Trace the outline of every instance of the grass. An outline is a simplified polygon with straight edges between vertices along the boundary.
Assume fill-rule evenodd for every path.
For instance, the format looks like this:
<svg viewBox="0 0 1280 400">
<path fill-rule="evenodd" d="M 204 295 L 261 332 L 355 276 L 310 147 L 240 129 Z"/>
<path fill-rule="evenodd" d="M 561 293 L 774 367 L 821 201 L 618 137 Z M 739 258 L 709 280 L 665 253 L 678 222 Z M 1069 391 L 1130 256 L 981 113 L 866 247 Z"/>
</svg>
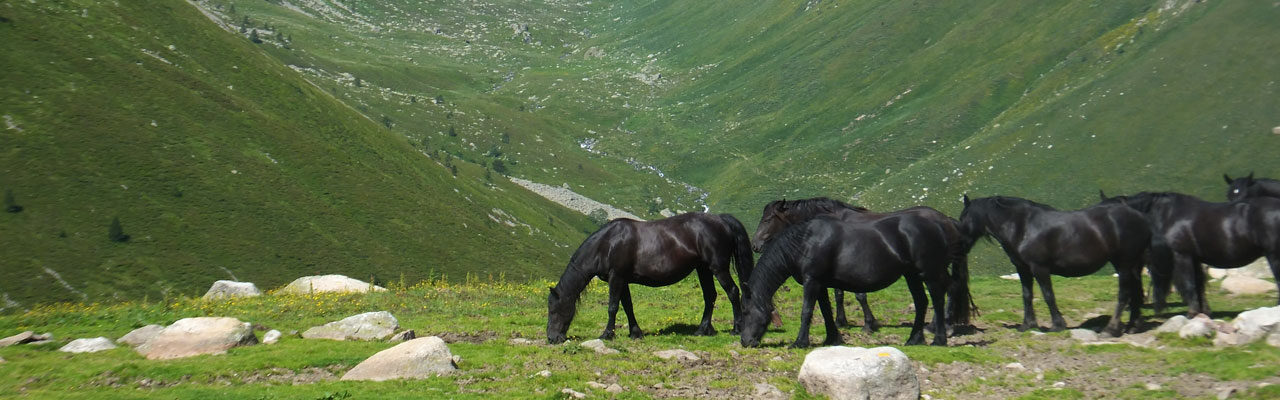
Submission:
<svg viewBox="0 0 1280 400">
<path fill-rule="evenodd" d="M 468 282 L 431 281 L 411 286 L 393 285 L 388 292 L 339 295 L 274 296 L 207 302 L 191 298 L 99 304 L 64 303 L 41 306 L 23 314 L 0 316 L 0 333 L 27 330 L 54 333 L 55 343 L 0 348 L 6 367 L 0 370 L 0 388 L 11 395 L 42 398 L 139 398 L 143 397 L 274 398 L 341 398 L 345 393 L 379 397 L 419 396 L 461 398 L 493 397 L 552 398 L 564 387 L 598 396 L 606 393 L 586 386 L 586 381 L 617 383 L 628 390 L 618 398 L 685 397 L 739 397 L 754 394 L 754 383 L 769 383 L 799 398 L 811 398 L 794 379 L 806 351 L 786 348 L 796 331 L 800 289 L 791 282 L 777 300 L 785 321 L 782 329 L 770 329 L 761 348 L 742 349 L 727 331 L 730 317 L 725 298 L 721 298 L 713 320 L 720 334 L 702 338 L 691 334 L 701 312 L 700 292 L 693 280 L 662 288 L 633 288 L 638 319 L 648 335 L 639 341 L 623 337 L 606 343 L 621 353 L 604 357 L 573 344 L 596 337 L 603 328 L 606 295 L 604 285 L 589 285 L 570 333 L 571 345 L 509 345 L 509 338 L 544 340 L 546 281 L 524 283 L 476 278 Z M 900 346 L 907 332 L 909 295 L 902 283 L 871 295 L 872 305 L 886 328 L 869 336 L 852 327 L 843 334 L 849 346 L 896 346 L 929 372 L 921 387 L 934 398 L 993 397 L 1057 398 L 1063 396 L 1139 398 L 1152 395 L 1187 396 L 1189 389 L 1176 383 L 1181 377 L 1202 376 L 1214 381 L 1248 384 L 1274 380 L 1280 350 L 1262 344 L 1226 349 L 1161 337 L 1159 350 L 1120 345 L 1083 347 L 1063 334 L 1033 335 L 1003 327 L 1021 322 L 1021 316 L 990 312 L 978 317 L 979 334 L 953 338 L 952 347 Z M 419 381 L 341 382 L 335 378 L 389 343 L 307 340 L 288 334 L 277 344 L 233 348 L 228 354 L 149 362 L 128 348 L 75 356 L 54 351 L 73 338 L 103 336 L 114 338 L 147 323 L 167 324 L 188 316 L 229 316 L 288 333 L 362 312 L 387 310 L 420 336 L 437 335 L 446 338 L 453 353 L 462 357 L 457 374 Z M 1073 327 L 1091 310 L 1110 308 L 1110 301 L 1095 300 L 1099 293 L 1113 291 L 1108 276 L 1056 280 L 1060 298 L 1074 305 L 1062 310 Z M 1016 282 L 981 277 L 973 282 L 978 306 L 990 310 L 1020 308 Z M 1117 374 L 1129 380 L 1168 382 L 1160 392 L 1125 385 L 1088 385 L 1092 378 Z M 1270 297 L 1215 297 L 1218 310 L 1238 310 L 1271 304 Z M 674 347 L 693 351 L 704 361 L 685 363 L 660 360 L 650 353 Z M 1002 365 L 1016 360 L 1037 368 L 1042 359 L 1083 360 L 1044 365 L 1040 379 L 1033 370 L 1010 374 Z M 1069 383 L 1064 389 L 1050 387 L 1057 380 Z M 552 372 L 548 379 L 535 375 L 543 369 Z M 1272 393 L 1261 387 L 1247 395 Z M 813 333 L 821 338 L 820 323 Z M 965 384 L 946 384 L 960 378 Z"/>
</svg>

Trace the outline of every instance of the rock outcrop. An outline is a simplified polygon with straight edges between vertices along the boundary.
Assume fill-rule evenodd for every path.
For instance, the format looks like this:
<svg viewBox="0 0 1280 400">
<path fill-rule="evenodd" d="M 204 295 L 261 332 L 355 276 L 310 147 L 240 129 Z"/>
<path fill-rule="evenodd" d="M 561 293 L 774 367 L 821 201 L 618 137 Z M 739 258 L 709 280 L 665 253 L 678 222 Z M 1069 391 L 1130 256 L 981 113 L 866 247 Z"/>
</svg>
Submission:
<svg viewBox="0 0 1280 400">
<path fill-rule="evenodd" d="M 451 373 L 457 369 L 456 362 L 460 360 L 451 353 L 444 341 L 438 337 L 432 336 L 410 340 L 379 352 L 362 362 L 342 376 L 342 380 L 382 381 L 392 379 L 422 379 Z"/>
<path fill-rule="evenodd" d="M 234 298 L 254 297 L 262 295 L 261 291 L 251 282 L 240 282 L 225 280 L 217 280 L 211 287 L 203 297 L 204 300 L 216 300 Z"/>
<path fill-rule="evenodd" d="M 96 337 L 98 338 L 76 339 L 59 349 L 60 352 L 75 353 L 90 353 L 113 349 L 117 347 L 111 340 L 105 337 Z"/>
<path fill-rule="evenodd" d="M 313 339 L 350 340 L 384 340 L 392 336 L 400 328 L 395 317 L 385 311 L 379 311 L 360 314 L 320 326 L 310 328 L 302 333 L 302 338 Z"/>
<path fill-rule="evenodd" d="M 251 324 L 233 318 L 219 317 L 199 317 L 182 319 L 165 328 L 151 339 L 134 349 L 150 360 L 180 358 L 206 354 L 223 354 L 232 347 L 256 344 L 258 341 L 252 330 Z"/>
<path fill-rule="evenodd" d="M 379 291 L 385 291 L 385 288 L 341 275 L 323 275 L 319 276 L 305 276 L 297 279 L 277 291 L 278 294 L 299 294 L 322 293 L 360 292 Z"/>
</svg>

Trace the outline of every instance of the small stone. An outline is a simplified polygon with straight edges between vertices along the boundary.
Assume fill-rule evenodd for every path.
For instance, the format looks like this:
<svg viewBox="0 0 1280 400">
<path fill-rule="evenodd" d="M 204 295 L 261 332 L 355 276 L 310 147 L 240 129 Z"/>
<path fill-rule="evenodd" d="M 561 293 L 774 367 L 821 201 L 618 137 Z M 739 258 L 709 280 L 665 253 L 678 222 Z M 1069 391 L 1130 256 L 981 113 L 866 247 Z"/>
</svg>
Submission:
<svg viewBox="0 0 1280 400">
<path fill-rule="evenodd" d="M 598 354 L 615 354 L 620 352 L 616 349 L 608 348 L 601 339 L 594 339 L 582 343 L 580 347 L 592 349 Z"/>
<path fill-rule="evenodd" d="M 207 301 L 239 298 L 256 297 L 262 295 L 261 291 L 251 282 L 241 282 L 225 280 L 217 280 L 202 298 Z"/>
<path fill-rule="evenodd" d="M 541 370 L 534 375 L 542 377 L 544 378 L 548 378 L 552 375 L 551 371 L 547 370 Z"/>
<path fill-rule="evenodd" d="M 785 360 L 780 356 L 776 356 L 771 359 L 771 361 L 773 361 L 780 362 Z"/>
<path fill-rule="evenodd" d="M 509 340 L 509 344 L 514 345 L 536 345 L 540 343 L 534 340 L 523 338 L 513 338 Z"/>
<path fill-rule="evenodd" d="M 1223 388 L 1218 388 L 1217 399 L 1222 400 L 1228 399 L 1235 393 L 1237 389 L 1232 387 L 1227 387 Z"/>
<path fill-rule="evenodd" d="M 263 344 L 273 344 L 277 343 L 282 336 L 281 332 L 273 329 L 265 333 L 263 337 Z"/>
<path fill-rule="evenodd" d="M 1272 133 L 1276 135 L 1280 135 L 1280 126 L 1277 126 L 1272 129 Z"/>
<path fill-rule="evenodd" d="M 1190 320 L 1183 327 L 1179 329 L 1178 334 L 1182 338 L 1210 337 L 1216 332 L 1212 326 L 1212 321 L 1207 318 L 1201 318 L 1201 314 Z"/>
<path fill-rule="evenodd" d="M 578 392 L 570 388 L 565 388 L 561 390 L 561 393 L 566 394 L 573 398 L 578 399 L 582 399 L 586 397 L 585 393 Z"/>
<path fill-rule="evenodd" d="M 1019 371 L 1026 370 L 1025 366 L 1022 364 L 1018 362 L 1011 362 L 1013 363 L 1006 364 L 1004 367 L 1008 369 L 1019 370 Z"/>
<path fill-rule="evenodd" d="M 109 338 L 102 337 L 87 339 L 76 339 L 59 349 L 59 351 L 70 353 L 90 353 L 113 349 L 117 347 Z"/>
<path fill-rule="evenodd" d="M 1145 389 L 1154 391 L 1157 390 L 1161 390 L 1162 388 L 1163 387 L 1159 384 L 1155 383 L 1148 383 L 1145 385 Z"/>
<path fill-rule="evenodd" d="M 754 399 L 779 399 L 786 398 L 785 394 L 778 388 L 768 383 L 758 383 L 754 385 L 755 391 Z"/>
<path fill-rule="evenodd" d="M 1155 331 L 1157 333 L 1177 333 L 1189 321 L 1184 315 L 1178 315 L 1168 319 L 1167 321 L 1158 327 Z"/>
<path fill-rule="evenodd" d="M 1053 386 L 1055 388 L 1064 388 L 1066 385 L 1066 383 L 1061 381 L 1060 381 L 1053 383 L 1052 387 Z"/>
<path fill-rule="evenodd" d="M 606 392 L 614 394 L 619 394 L 623 392 L 624 388 L 615 382 L 614 384 L 610 384 L 605 390 Z"/>
<path fill-rule="evenodd" d="M 25 343 L 33 341 L 34 332 L 30 331 L 25 331 L 16 335 L 0 339 L 0 347 L 5 347 L 17 344 Z"/>
<path fill-rule="evenodd" d="M 1098 338 L 1097 333 L 1088 329 L 1084 329 L 1078 328 L 1076 329 L 1072 329 L 1069 331 L 1071 338 L 1079 341 L 1086 342 L 1096 341 Z"/>
<path fill-rule="evenodd" d="M 405 330 L 394 335 L 387 340 L 390 342 L 401 342 L 411 340 L 416 338 L 416 334 L 414 330 Z"/>
<path fill-rule="evenodd" d="M 697 361 L 701 359 L 693 353 L 686 350 L 678 349 L 658 351 L 652 353 L 656 356 L 665 360 L 669 360 L 674 359 L 680 361 Z"/>
<path fill-rule="evenodd" d="M 664 387 L 663 383 L 660 382 L 655 384 L 652 387 L 659 390 L 663 389 Z"/>
<path fill-rule="evenodd" d="M 585 384 L 589 387 L 596 389 L 603 389 L 607 387 L 605 384 L 594 381 L 589 381 Z"/>
<path fill-rule="evenodd" d="M 998 277 L 1006 280 L 1012 280 L 1016 281 L 1020 280 L 1019 274 L 1015 273 L 1013 274 L 1002 275 Z"/>
</svg>

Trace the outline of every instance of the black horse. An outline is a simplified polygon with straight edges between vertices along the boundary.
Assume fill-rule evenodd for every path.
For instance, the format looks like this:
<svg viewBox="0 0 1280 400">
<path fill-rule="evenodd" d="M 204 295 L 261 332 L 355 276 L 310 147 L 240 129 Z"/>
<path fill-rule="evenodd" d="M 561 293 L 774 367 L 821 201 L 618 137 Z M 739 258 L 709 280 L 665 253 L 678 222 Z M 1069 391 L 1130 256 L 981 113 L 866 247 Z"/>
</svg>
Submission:
<svg viewBox="0 0 1280 400">
<path fill-rule="evenodd" d="M 719 281 L 733 307 L 734 331 L 738 329 L 740 318 L 739 290 L 730 274 L 729 265 L 731 258 L 744 287 L 750 276 L 753 266 L 753 256 L 746 230 L 738 220 L 729 214 L 688 213 L 647 223 L 623 218 L 612 220 L 587 238 L 575 252 L 556 286 L 551 288 L 548 299 L 547 339 L 552 344 L 563 342 L 576 311 L 576 304 L 581 293 L 594 276 L 609 284 L 608 322 L 600 338 L 612 340 L 618 307 L 620 301 L 629 321 L 630 338 L 640 338 L 642 334 L 633 312 L 629 284 L 636 283 L 652 287 L 672 285 L 697 270 L 705 307 L 702 320 L 696 335 L 713 335 L 715 331 L 711 324 L 712 311 L 717 296 L 712 275 Z"/>
<path fill-rule="evenodd" d="M 1141 271 L 1151 235 L 1147 221 L 1141 213 L 1118 204 L 1101 204 L 1075 211 L 1061 211 L 1026 199 L 998 196 L 970 200 L 966 194 L 960 220 L 962 228 L 974 243 L 980 237 L 993 237 L 1003 248 L 1015 267 L 1021 282 L 1025 318 L 1019 330 L 1027 330 L 1037 325 L 1032 304 L 1032 279 L 1038 283 L 1051 315 L 1053 332 L 1063 330 L 1066 324 L 1059 311 L 1049 275 L 1073 277 L 1093 274 L 1110 261 L 1119 276 L 1118 305 L 1105 331 L 1115 336 L 1122 335 L 1121 317 L 1126 304 L 1131 310 L 1128 331 L 1138 327 L 1142 302 Z"/>
<path fill-rule="evenodd" d="M 948 255 L 945 235 L 939 225 L 914 215 L 897 215 L 870 222 L 852 222 L 827 216 L 819 216 L 786 229 L 766 244 L 757 268 L 749 282 L 741 332 L 741 345 L 748 347 L 757 346 L 763 336 L 774 295 L 785 280 L 790 276 L 803 285 L 804 298 L 799 333 L 792 347 L 807 347 L 814 303 L 820 307 L 826 330 L 825 346 L 843 342 L 835 322 L 827 294 L 828 287 L 862 293 L 885 289 L 901 277 L 906 279 L 916 307 L 916 317 L 906 345 L 923 344 L 925 315 L 931 297 L 934 305 L 934 345 L 946 345 L 946 335 L 942 329 L 945 292 L 952 278 L 947 271 Z"/>
<path fill-rule="evenodd" d="M 1269 197 L 1247 197 L 1228 203 L 1207 202 L 1190 195 L 1168 192 L 1156 193 L 1144 192 L 1133 195 L 1108 198 L 1103 193 L 1104 202 L 1123 203 L 1145 214 L 1150 222 L 1153 233 L 1151 245 L 1151 268 L 1153 301 L 1156 312 L 1161 312 L 1165 306 L 1172 279 L 1188 308 L 1188 315 L 1203 313 L 1209 316 L 1210 310 L 1205 295 L 1206 275 L 1201 263 L 1218 268 L 1236 268 L 1246 265 L 1260 257 L 1266 256 L 1274 277 L 1280 278 L 1280 199 Z"/>
<path fill-rule="evenodd" d="M 1225 174 L 1224 177 L 1228 185 L 1227 197 L 1228 201 L 1235 201 L 1242 198 L 1261 197 L 1271 197 L 1280 198 L 1280 181 L 1272 179 L 1262 178 L 1255 179 L 1252 171 L 1247 177 L 1232 178 Z"/>
<path fill-rule="evenodd" d="M 897 215 L 914 215 L 937 223 L 943 230 L 946 236 L 954 280 L 948 299 L 947 321 L 952 324 L 970 325 L 968 307 L 972 305 L 967 288 L 968 275 L 966 238 L 960 233 L 958 221 L 932 208 L 920 206 L 888 213 L 875 213 L 863 207 L 853 206 L 840 201 L 824 197 L 790 201 L 784 200 L 774 201 L 766 205 L 762 213 L 762 217 L 752 241 L 753 250 L 757 252 L 778 232 L 792 225 L 804 222 L 819 215 L 825 215 L 851 222 L 867 222 Z M 862 309 L 864 317 L 863 332 L 874 332 L 879 326 L 868 304 L 866 293 L 854 293 Z M 842 290 L 834 289 L 835 299 L 836 323 L 840 326 L 849 326 L 846 316 Z"/>
</svg>

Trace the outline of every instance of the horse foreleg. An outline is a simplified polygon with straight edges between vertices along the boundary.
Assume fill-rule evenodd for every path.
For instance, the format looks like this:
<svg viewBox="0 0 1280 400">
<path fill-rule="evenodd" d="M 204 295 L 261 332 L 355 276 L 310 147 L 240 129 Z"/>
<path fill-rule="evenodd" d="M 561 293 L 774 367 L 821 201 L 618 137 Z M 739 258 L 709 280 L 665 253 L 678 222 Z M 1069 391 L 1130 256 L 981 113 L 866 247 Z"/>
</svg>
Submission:
<svg viewBox="0 0 1280 400">
<path fill-rule="evenodd" d="M 1140 328 L 1142 323 L 1141 310 L 1143 303 L 1142 262 L 1137 262 L 1129 269 L 1130 279 L 1129 295 L 1130 316 L 1126 331 L 1128 333 L 1136 333 Z"/>
<path fill-rule="evenodd" d="M 1277 288 L 1280 289 L 1280 255 L 1268 255 L 1267 258 L 1270 268 L 1277 285 Z M 1278 298 L 1277 304 L 1280 304 L 1280 298 Z"/>
<path fill-rule="evenodd" d="M 934 339 L 931 345 L 940 346 L 945 346 L 947 343 L 947 337 L 945 312 L 946 294 L 948 287 L 945 277 L 944 279 L 930 279 L 926 284 L 930 298 L 933 304 L 934 312 L 933 324 L 934 330 Z"/>
<path fill-rule="evenodd" d="M 864 324 L 862 328 L 863 332 L 868 333 L 872 333 L 877 331 L 880 325 L 873 314 L 868 302 L 866 293 L 861 293 L 855 292 L 855 296 L 863 312 L 864 318 Z"/>
<path fill-rule="evenodd" d="M 634 314 L 631 295 L 629 289 L 629 285 L 622 285 L 621 290 L 620 299 L 622 307 L 628 319 L 629 335 L 630 338 L 637 339 L 643 337 L 643 333 L 639 326 Z"/>
<path fill-rule="evenodd" d="M 1199 313 L 1203 312 L 1200 306 L 1201 299 L 1199 298 L 1201 291 L 1199 283 L 1202 273 L 1198 273 L 1194 270 L 1198 268 L 1198 263 L 1188 256 L 1180 254 L 1175 254 L 1173 258 L 1172 278 L 1177 288 L 1179 293 L 1187 307 L 1187 314 L 1188 318 L 1192 318 Z"/>
<path fill-rule="evenodd" d="M 826 290 L 818 285 L 813 279 L 808 279 L 803 286 L 803 301 L 800 324 L 796 340 L 791 346 L 793 348 L 804 348 L 810 346 L 809 333 L 814 304 L 819 295 L 815 290 Z"/>
<path fill-rule="evenodd" d="M 1050 332 L 1056 332 L 1065 330 L 1066 324 L 1056 304 L 1056 300 L 1052 286 L 1050 273 L 1047 267 L 1031 267 L 1034 277 L 1041 289 L 1042 295 L 1049 310 L 1051 318 L 1051 325 Z"/>
<path fill-rule="evenodd" d="M 844 304 L 844 294 L 843 290 L 833 288 L 836 315 L 835 320 L 838 326 L 847 327 L 850 325 L 847 319 Z"/>
<path fill-rule="evenodd" d="M 1194 282 L 1196 286 L 1196 294 L 1199 300 L 1198 305 L 1199 312 L 1211 317 L 1211 311 L 1207 301 L 1206 290 L 1208 277 L 1204 266 L 1199 261 L 1193 261 L 1192 265 L 1192 269 L 1195 273 L 1194 278 L 1195 278 Z"/>
<path fill-rule="evenodd" d="M 714 335 L 716 332 L 711 323 L 714 305 L 717 296 L 711 274 L 711 271 L 707 268 L 697 268 L 698 279 L 703 293 L 704 305 L 704 311 L 699 328 L 695 331 L 695 335 L 706 336 Z"/>
<path fill-rule="evenodd" d="M 615 336 L 614 329 L 616 321 L 616 316 L 621 294 L 627 284 L 618 280 L 611 280 L 609 283 L 609 293 L 608 308 L 607 312 L 608 316 L 606 327 L 600 337 L 603 340 L 612 340 Z"/>
<path fill-rule="evenodd" d="M 1024 320 L 1018 330 L 1023 331 L 1038 327 L 1032 302 L 1033 298 L 1033 290 L 1032 288 L 1033 278 L 1029 268 L 1020 263 L 1017 266 L 1017 271 L 1022 289 L 1022 297 L 1024 309 Z"/>
<path fill-rule="evenodd" d="M 738 334 L 740 328 L 741 312 L 740 293 L 738 287 L 734 282 L 726 264 L 725 268 L 718 269 L 715 275 L 731 304 L 733 313 L 733 321 L 731 333 Z"/>
<path fill-rule="evenodd" d="M 916 310 L 916 314 L 912 329 L 907 341 L 905 345 L 919 345 L 924 343 L 924 332 L 925 317 L 929 304 L 928 298 L 920 278 L 913 274 L 909 273 L 904 275 L 911 293 Z"/>
<path fill-rule="evenodd" d="M 823 345 L 830 346 L 842 344 L 842 338 L 835 320 L 832 317 L 832 308 L 825 288 L 821 288 L 817 290 L 818 296 L 817 301 L 824 320 L 825 334 Z"/>
</svg>

